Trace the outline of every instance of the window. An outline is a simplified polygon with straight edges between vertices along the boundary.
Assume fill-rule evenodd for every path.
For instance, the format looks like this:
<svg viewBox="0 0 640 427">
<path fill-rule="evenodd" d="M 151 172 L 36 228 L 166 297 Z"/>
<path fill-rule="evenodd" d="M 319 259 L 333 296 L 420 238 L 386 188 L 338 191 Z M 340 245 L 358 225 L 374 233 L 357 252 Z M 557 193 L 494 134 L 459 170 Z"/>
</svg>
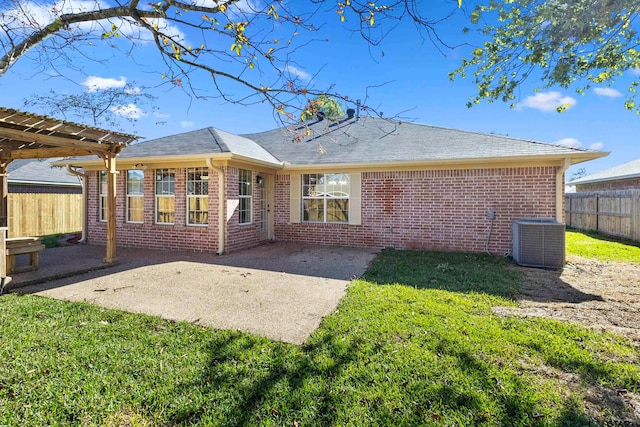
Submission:
<svg viewBox="0 0 640 427">
<path fill-rule="evenodd" d="M 99 177 L 100 207 L 99 205 L 100 213 L 100 221 L 107 221 L 106 214 L 107 190 L 107 180 L 106 171 L 100 171 Z"/>
<path fill-rule="evenodd" d="M 144 220 L 144 172 L 141 170 L 127 170 L 126 193 L 127 217 L 125 221 L 135 223 L 142 223 Z"/>
<path fill-rule="evenodd" d="M 306 174 L 302 175 L 302 193 L 303 221 L 314 222 L 337 223 L 349 223 L 349 214 L 350 178 L 349 174 Z"/>
<path fill-rule="evenodd" d="M 239 172 L 239 224 L 252 224 L 252 171 L 240 169 Z"/>
<path fill-rule="evenodd" d="M 187 224 L 192 225 L 208 225 L 208 170 L 205 168 L 187 168 Z"/>
<path fill-rule="evenodd" d="M 155 172 L 155 193 L 156 201 L 155 205 L 156 209 L 155 220 L 157 224 L 174 224 L 175 220 L 175 171 L 172 169 L 157 169 Z"/>
</svg>

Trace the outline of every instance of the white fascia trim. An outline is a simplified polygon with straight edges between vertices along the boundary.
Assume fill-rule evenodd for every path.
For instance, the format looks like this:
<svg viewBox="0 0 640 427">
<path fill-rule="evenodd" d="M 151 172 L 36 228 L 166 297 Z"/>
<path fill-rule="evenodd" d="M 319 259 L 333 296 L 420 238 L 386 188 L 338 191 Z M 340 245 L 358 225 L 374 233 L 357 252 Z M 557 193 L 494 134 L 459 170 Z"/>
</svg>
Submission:
<svg viewBox="0 0 640 427">
<path fill-rule="evenodd" d="M 205 165 L 208 159 L 214 162 L 234 160 L 240 162 L 272 168 L 282 168 L 284 162 L 278 162 L 266 161 L 232 153 L 216 153 L 208 154 L 204 154 L 196 154 L 178 155 L 162 156 L 126 158 L 117 157 L 119 169 L 125 169 L 137 164 L 163 163 L 178 164 L 190 161 L 202 161 Z M 53 163 L 56 166 L 63 166 L 70 165 L 80 167 L 104 167 L 104 162 L 99 159 L 93 159 L 89 160 L 77 160 L 73 161 L 65 160 Z"/>
</svg>

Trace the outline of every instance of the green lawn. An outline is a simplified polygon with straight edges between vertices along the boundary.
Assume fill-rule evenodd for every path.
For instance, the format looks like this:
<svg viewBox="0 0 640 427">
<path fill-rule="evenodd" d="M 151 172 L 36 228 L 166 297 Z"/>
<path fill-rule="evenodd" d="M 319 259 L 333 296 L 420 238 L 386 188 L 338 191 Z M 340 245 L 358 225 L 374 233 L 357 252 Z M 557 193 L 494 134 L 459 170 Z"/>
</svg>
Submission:
<svg viewBox="0 0 640 427">
<path fill-rule="evenodd" d="M 567 253 L 577 255 L 584 257 L 597 259 L 601 261 L 612 261 L 640 263 L 640 244 L 632 242 L 616 240 L 593 232 L 582 232 L 575 230 L 569 230 L 566 234 L 566 245 Z"/>
<path fill-rule="evenodd" d="M 143 426 L 160 425 L 253 425 L 298 426 L 338 425 L 439 426 L 569 426 L 592 425 L 583 405 L 586 387 L 594 385 L 640 392 L 640 350 L 621 337 L 593 332 L 581 327 L 543 319 L 502 318 L 491 314 L 492 305 L 516 305 L 512 298 L 519 278 L 506 260 L 485 255 L 450 254 L 385 250 L 373 263 L 363 279 L 354 281 L 336 313 L 328 317 L 304 346 L 279 343 L 245 333 L 223 331 L 110 310 L 89 305 L 11 294 L 0 297 L 0 425 L 20 426 L 67 425 Z M 568 388 L 559 373 L 569 373 L 573 386 Z"/>
</svg>

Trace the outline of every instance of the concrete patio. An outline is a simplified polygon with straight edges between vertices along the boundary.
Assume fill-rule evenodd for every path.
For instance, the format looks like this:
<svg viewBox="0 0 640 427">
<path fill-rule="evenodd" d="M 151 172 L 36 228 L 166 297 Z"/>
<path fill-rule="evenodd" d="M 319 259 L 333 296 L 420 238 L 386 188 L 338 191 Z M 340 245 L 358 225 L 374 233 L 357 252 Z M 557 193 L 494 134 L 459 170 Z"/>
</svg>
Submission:
<svg viewBox="0 0 640 427">
<path fill-rule="evenodd" d="M 104 246 L 76 245 L 44 250 L 41 256 L 39 270 L 15 274 L 7 290 L 70 301 L 83 301 L 110 308 L 159 316 L 169 320 L 184 321 L 224 329 L 234 329 L 258 334 L 272 339 L 301 344 L 317 327 L 322 319 L 335 309 L 350 280 L 361 275 L 375 256 L 376 250 L 356 248 L 311 246 L 280 242 L 270 243 L 248 250 L 221 256 L 209 253 L 123 248 L 118 249 L 119 264 L 107 265 L 102 262 Z"/>
</svg>

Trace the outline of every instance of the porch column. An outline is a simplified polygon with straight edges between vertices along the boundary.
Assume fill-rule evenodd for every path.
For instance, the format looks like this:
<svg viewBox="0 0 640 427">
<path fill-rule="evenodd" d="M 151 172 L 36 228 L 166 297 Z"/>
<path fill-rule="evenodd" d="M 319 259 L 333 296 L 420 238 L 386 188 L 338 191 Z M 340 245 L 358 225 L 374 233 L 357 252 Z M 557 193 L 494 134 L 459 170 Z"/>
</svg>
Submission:
<svg viewBox="0 0 640 427">
<path fill-rule="evenodd" d="M 10 162 L 3 159 L 4 160 L 0 160 L 0 227 L 8 227 L 8 178 L 7 169 Z"/>
<path fill-rule="evenodd" d="M 106 256 L 103 261 L 106 263 L 114 263 L 118 261 L 116 254 L 116 177 L 117 173 L 116 166 L 116 160 L 112 154 L 108 154 L 105 159 L 105 164 L 107 169 L 106 173 L 107 185 L 106 214 L 107 224 L 106 247 Z"/>
<path fill-rule="evenodd" d="M 6 243 L 7 231 L 8 231 L 7 227 L 0 227 L 0 278 L 3 282 L 0 285 L 2 287 L 7 283 L 10 278 L 6 278 L 7 271 L 6 260 Z"/>
</svg>

